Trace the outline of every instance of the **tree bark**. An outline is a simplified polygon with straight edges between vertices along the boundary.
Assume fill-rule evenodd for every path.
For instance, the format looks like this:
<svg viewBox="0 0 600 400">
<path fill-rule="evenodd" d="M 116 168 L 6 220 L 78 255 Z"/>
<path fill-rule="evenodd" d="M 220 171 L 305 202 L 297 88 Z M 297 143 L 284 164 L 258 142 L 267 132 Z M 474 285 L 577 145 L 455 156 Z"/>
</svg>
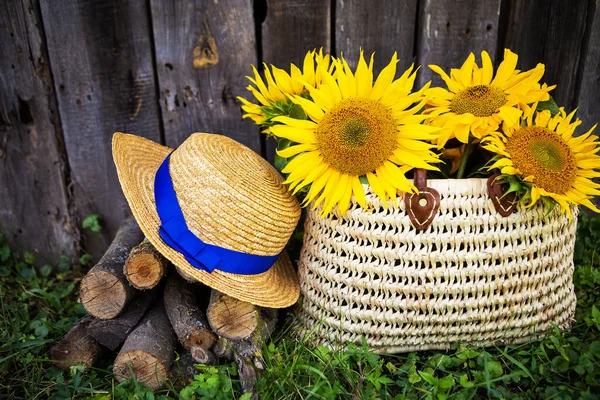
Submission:
<svg viewBox="0 0 600 400">
<path fill-rule="evenodd" d="M 164 307 L 161 302 L 149 312 L 127 338 L 114 363 L 113 371 L 117 380 L 121 382 L 132 378 L 131 372 L 133 372 L 137 380 L 154 390 L 160 388 L 167 380 L 169 371 L 175 355 L 176 339 L 165 312 Z"/>
<path fill-rule="evenodd" d="M 53 345 L 50 351 L 50 356 L 57 368 L 68 370 L 71 365 L 77 365 L 81 364 L 90 367 L 96 363 L 102 354 L 102 348 L 88 333 L 89 324 L 93 321 L 93 317 L 87 316 L 74 323 L 75 324 L 62 340 Z"/>
<path fill-rule="evenodd" d="M 88 325 L 88 333 L 99 343 L 110 350 L 115 351 L 120 347 L 148 310 L 157 296 L 158 290 L 155 289 L 144 293 L 139 293 L 133 301 L 126 307 L 125 311 L 114 319 L 106 320 L 95 319 Z"/>
<path fill-rule="evenodd" d="M 128 283 L 123 273 L 123 266 L 132 248 L 143 239 L 143 235 L 134 219 L 130 218 L 120 227 L 112 243 L 101 259 L 87 274 L 82 280 L 80 297 L 83 305 L 90 314 L 99 319 L 109 319 L 114 318 L 121 313 L 134 294 L 134 290 Z"/>
<path fill-rule="evenodd" d="M 176 273 L 172 273 L 169 277 L 165 288 L 164 299 L 165 308 L 169 319 L 174 330 L 180 342 L 186 349 L 190 351 L 195 361 L 198 363 L 208 364 L 214 361 L 214 356 L 209 349 L 214 345 L 216 338 L 210 329 L 203 311 L 199 309 L 194 293 L 201 287 L 187 282 Z"/>
<path fill-rule="evenodd" d="M 154 247 L 146 238 L 142 242 L 133 248 L 123 267 L 123 272 L 130 284 L 135 288 L 141 290 L 145 290 L 153 288 L 159 283 L 165 274 L 167 269 L 167 261 Z"/>
</svg>

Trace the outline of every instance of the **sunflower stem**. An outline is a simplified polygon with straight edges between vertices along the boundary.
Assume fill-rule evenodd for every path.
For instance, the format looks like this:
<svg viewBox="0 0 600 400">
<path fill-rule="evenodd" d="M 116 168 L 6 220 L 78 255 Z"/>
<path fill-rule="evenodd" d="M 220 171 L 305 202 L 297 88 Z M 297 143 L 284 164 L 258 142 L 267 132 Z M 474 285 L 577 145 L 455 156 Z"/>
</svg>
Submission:
<svg viewBox="0 0 600 400">
<path fill-rule="evenodd" d="M 474 149 L 476 144 L 472 143 L 465 145 L 465 147 L 464 152 L 461 157 L 461 160 L 457 174 L 457 179 L 459 179 L 463 178 L 466 168 L 469 156 L 471 155 Z"/>
</svg>

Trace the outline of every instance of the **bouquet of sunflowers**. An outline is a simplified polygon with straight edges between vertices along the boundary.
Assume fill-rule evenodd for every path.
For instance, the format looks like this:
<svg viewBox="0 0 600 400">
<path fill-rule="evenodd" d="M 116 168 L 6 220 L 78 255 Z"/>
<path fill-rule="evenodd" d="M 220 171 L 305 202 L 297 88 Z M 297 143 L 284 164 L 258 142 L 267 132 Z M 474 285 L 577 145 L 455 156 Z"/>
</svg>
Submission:
<svg viewBox="0 0 600 400">
<path fill-rule="evenodd" d="M 347 211 L 353 195 L 361 207 L 366 207 L 364 183 L 387 205 L 390 199 L 394 205 L 399 194 L 419 191 L 410 178 L 414 169 L 425 169 L 431 178 L 494 177 L 495 182 L 503 185 L 505 193 L 526 209 L 541 201 L 551 209 L 557 204 L 570 215 L 570 205 L 582 205 L 600 213 L 590 198 L 600 193 L 600 186 L 591 180 L 600 176 L 599 142 L 592 129 L 580 136 L 574 136 L 574 130 L 582 122 L 555 104 L 549 93 L 554 87 L 541 82 L 545 67 L 541 64 L 528 71 L 517 70 L 517 55 L 506 49 L 503 60 L 495 72 L 489 54 L 483 50 L 480 67 L 471 52 L 462 66 L 447 73 L 437 65 L 428 66 L 445 81 L 446 87 L 431 87 L 430 82 L 415 91 L 414 84 L 418 68 L 411 66 L 396 79 L 397 54 L 375 79 L 373 72 L 373 55 L 367 64 L 362 51 L 356 68 L 352 69 L 344 58 L 311 51 L 306 56 L 301 70 L 293 64 L 288 71 L 264 64 L 264 80 L 255 68 L 248 87 L 258 104 L 240 97 L 245 115 L 278 141 L 275 165 L 287 177 L 285 182 L 294 193 L 305 193 L 303 205 L 312 204 L 324 216 L 336 209 L 342 215 Z"/>
<path fill-rule="evenodd" d="M 517 55 L 505 49 L 504 58 L 495 72 L 488 54 L 482 51 L 479 65 L 471 53 L 461 67 L 447 72 L 435 65 L 428 66 L 444 80 L 446 87 L 414 88 L 417 69 L 413 65 L 396 79 L 396 54 L 375 79 L 373 72 L 373 55 L 367 63 L 362 52 L 354 70 L 346 60 L 314 51 L 307 53 L 301 70 L 292 64 L 289 71 L 265 65 L 263 80 L 256 69 L 248 87 L 258 103 L 241 98 L 245 115 L 278 141 L 275 165 L 284 175 L 291 191 L 304 194 L 304 205 L 312 205 L 305 217 L 303 247 L 297 264 L 303 298 L 298 311 L 298 320 L 317 340 L 330 344 L 365 343 L 377 352 L 396 352 L 448 348 L 458 342 L 466 344 L 522 343 L 556 327 L 569 327 L 577 304 L 572 281 L 573 255 L 578 204 L 600 212 L 591 201 L 600 191 L 593 179 L 600 176 L 599 142 L 591 130 L 577 137 L 573 134 L 580 121 L 555 104 L 549 93 L 554 87 L 543 84 L 544 65 L 523 72 L 517 69 Z"/>
</svg>

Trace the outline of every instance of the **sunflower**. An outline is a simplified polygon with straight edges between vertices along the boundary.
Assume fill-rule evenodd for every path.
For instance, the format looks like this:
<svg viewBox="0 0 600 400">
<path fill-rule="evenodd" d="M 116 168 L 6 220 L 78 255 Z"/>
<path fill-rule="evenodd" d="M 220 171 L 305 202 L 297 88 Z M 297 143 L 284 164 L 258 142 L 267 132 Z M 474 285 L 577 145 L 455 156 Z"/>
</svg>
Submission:
<svg viewBox="0 0 600 400">
<path fill-rule="evenodd" d="M 273 119 L 280 125 L 274 125 L 271 129 L 275 137 L 288 139 L 295 144 L 277 153 L 282 157 L 292 159 L 282 171 L 288 175 L 286 182 L 294 192 L 310 185 L 304 204 L 314 201 L 315 208 L 323 202 L 322 215 L 328 214 L 336 205 L 342 215 L 347 211 L 353 194 L 361 207 L 366 207 L 365 193 L 359 177 L 365 176 L 374 192 L 387 207 L 387 198 L 396 201 L 397 191 L 416 192 L 414 185 L 405 177 L 405 173 L 414 167 L 437 170 L 431 163 L 440 161 L 432 150 L 435 146 L 427 142 L 436 140 L 439 129 L 421 124 L 427 116 L 417 113 L 425 104 L 424 92 L 428 85 L 417 92 L 411 93 L 417 71 L 412 66 L 395 80 L 397 57 L 396 53 L 373 83 L 373 55 L 368 66 L 361 51 L 356 72 L 352 71 L 344 59 L 336 60 L 335 75 L 324 69 L 322 74 L 323 82 L 318 88 L 308 87 L 310 99 L 296 95 L 291 100 L 303 108 L 310 119 L 304 120 L 280 116 Z"/>
<path fill-rule="evenodd" d="M 579 119 L 572 122 L 575 111 L 567 115 L 562 107 L 554 117 L 547 109 L 538 113 L 533 117 L 534 106 L 523 122 L 523 126 L 519 125 L 505 130 L 504 133 L 495 133 L 487 137 L 481 144 L 488 150 L 496 154 L 497 161 L 491 165 L 490 169 L 499 168 L 502 174 L 516 176 L 531 190 L 527 197 L 531 201 L 525 207 L 533 206 L 541 197 L 553 199 L 571 216 L 569 203 L 583 205 L 596 212 L 600 212 L 590 200 L 592 196 L 600 194 L 600 186 L 591 180 L 600 176 L 600 157 L 597 153 L 600 149 L 596 135 L 591 135 L 596 125 L 583 135 L 575 137 L 573 135 L 575 128 L 582 123 Z"/>
<path fill-rule="evenodd" d="M 299 95 L 306 91 L 305 86 L 316 88 L 322 81 L 323 72 L 333 68 L 333 62 L 329 54 L 324 55 L 322 49 L 318 53 L 314 50 L 307 53 L 304 59 L 302 72 L 295 64 L 290 64 L 290 73 L 271 65 L 264 64 L 266 85 L 254 65 L 253 68 L 254 77 L 245 77 L 254 85 L 248 85 L 247 89 L 251 92 L 259 104 L 253 103 L 240 96 L 236 97 L 243 103 L 242 109 L 245 113 L 242 118 L 249 118 L 257 124 L 266 127 L 265 133 L 269 133 L 270 120 L 277 115 L 289 115 L 289 110 L 293 104 L 288 99 L 294 95 Z"/>
<path fill-rule="evenodd" d="M 468 143 L 471 136 L 480 139 L 497 130 L 501 126 L 505 128 L 518 124 L 523 111 L 529 109 L 529 104 L 550 99 L 548 92 L 556 86 L 539 85 L 539 81 L 543 76 L 545 68 L 543 64 L 539 64 L 533 69 L 523 72 L 516 70 L 518 56 L 505 48 L 504 57 L 493 78 L 493 67 L 489 54 L 483 50 L 481 54 L 482 68 L 476 64 L 474 53 L 470 54 L 460 69 L 451 69 L 449 77 L 437 64 L 428 66 L 443 79 L 448 89 L 437 87 L 427 90 L 428 101 L 425 113 L 432 116 L 428 123 L 442 128 L 438 144 L 443 145 L 454 136 L 463 143 Z"/>
</svg>

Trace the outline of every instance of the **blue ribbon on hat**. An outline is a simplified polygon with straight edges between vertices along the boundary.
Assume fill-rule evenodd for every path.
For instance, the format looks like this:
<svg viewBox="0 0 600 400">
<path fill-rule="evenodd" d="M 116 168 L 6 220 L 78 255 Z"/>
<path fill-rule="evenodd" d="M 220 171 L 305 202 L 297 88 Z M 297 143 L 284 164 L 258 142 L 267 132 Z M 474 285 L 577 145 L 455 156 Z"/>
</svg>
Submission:
<svg viewBox="0 0 600 400">
<path fill-rule="evenodd" d="M 164 161 L 157 171 L 154 184 L 154 193 L 157 211 L 162 224 L 159 229 L 159 235 L 168 246 L 182 254 L 189 263 L 196 268 L 210 273 L 216 269 L 229 273 L 249 275 L 264 273 L 275 263 L 280 255 L 267 256 L 248 254 L 206 243 L 194 235 L 188 228 L 174 189 L 169 170 L 170 154 Z"/>
</svg>

